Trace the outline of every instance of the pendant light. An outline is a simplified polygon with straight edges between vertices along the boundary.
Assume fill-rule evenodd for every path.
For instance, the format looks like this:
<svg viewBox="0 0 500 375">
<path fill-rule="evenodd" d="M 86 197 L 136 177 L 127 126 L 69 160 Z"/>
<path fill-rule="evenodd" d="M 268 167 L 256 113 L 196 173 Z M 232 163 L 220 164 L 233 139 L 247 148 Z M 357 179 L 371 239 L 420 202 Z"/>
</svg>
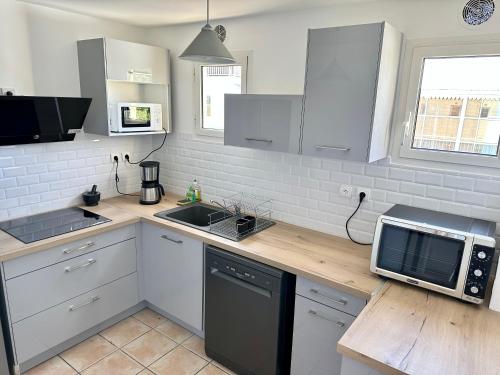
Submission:
<svg viewBox="0 0 500 375">
<path fill-rule="evenodd" d="M 209 23 L 209 0 L 207 0 L 207 22 L 193 41 L 179 57 L 182 59 L 199 62 L 210 64 L 232 64 L 236 62 L 234 58 L 223 44 L 215 31 L 214 31 Z"/>
</svg>

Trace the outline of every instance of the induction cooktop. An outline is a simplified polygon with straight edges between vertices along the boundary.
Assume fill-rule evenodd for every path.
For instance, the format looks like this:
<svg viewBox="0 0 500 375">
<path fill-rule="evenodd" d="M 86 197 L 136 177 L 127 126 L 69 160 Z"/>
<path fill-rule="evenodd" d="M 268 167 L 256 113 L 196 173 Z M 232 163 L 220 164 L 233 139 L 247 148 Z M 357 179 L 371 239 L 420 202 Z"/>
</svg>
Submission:
<svg viewBox="0 0 500 375">
<path fill-rule="evenodd" d="M 79 230 L 112 221 L 105 217 L 77 207 L 63 209 L 49 212 L 21 218 L 0 222 L 0 230 L 5 232 L 26 244 L 67 233 Z"/>
</svg>

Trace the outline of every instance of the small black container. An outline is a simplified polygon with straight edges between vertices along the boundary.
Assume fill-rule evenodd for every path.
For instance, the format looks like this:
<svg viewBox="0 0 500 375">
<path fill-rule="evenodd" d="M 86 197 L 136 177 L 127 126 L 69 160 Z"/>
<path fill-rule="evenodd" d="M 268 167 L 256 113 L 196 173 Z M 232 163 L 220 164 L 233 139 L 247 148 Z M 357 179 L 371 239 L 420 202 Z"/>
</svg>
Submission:
<svg viewBox="0 0 500 375">
<path fill-rule="evenodd" d="M 93 190 L 84 192 L 82 195 L 83 200 L 86 206 L 97 206 L 100 199 L 100 192 L 96 191 L 97 187 L 97 185 L 93 185 L 92 189 Z"/>
<path fill-rule="evenodd" d="M 241 218 L 236 220 L 236 227 L 238 234 L 245 234 L 247 231 L 248 233 L 249 225 L 248 220 L 244 218 Z"/>
<path fill-rule="evenodd" d="M 249 231 L 253 231 L 255 229 L 256 223 L 256 218 L 253 216 L 248 215 L 248 216 L 243 217 L 248 221 L 248 229 Z"/>
</svg>

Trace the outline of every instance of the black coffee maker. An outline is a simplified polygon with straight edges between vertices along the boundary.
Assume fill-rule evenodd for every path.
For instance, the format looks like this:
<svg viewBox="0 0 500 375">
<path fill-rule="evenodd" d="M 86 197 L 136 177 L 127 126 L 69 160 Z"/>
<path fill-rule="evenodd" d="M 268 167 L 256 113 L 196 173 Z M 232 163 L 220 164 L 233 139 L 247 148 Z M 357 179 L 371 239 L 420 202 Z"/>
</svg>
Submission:
<svg viewBox="0 0 500 375">
<path fill-rule="evenodd" d="M 160 202 L 165 193 L 163 186 L 159 182 L 159 169 L 160 163 L 156 161 L 145 161 L 138 164 L 141 168 L 141 180 L 142 178 L 140 197 L 140 203 L 145 205 L 149 205 L 156 204 Z"/>
</svg>

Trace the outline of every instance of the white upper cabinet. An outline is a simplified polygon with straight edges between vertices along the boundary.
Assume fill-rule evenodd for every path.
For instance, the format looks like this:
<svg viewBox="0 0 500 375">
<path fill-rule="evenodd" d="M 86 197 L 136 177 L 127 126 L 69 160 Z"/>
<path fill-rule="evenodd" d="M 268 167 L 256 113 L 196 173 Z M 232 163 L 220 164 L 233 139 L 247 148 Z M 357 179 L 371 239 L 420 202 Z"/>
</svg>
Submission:
<svg viewBox="0 0 500 375">
<path fill-rule="evenodd" d="M 306 155 L 364 162 L 371 162 L 387 157 L 390 129 L 400 54 L 402 35 L 390 25 L 384 22 L 380 23 L 309 30 L 303 107 L 301 152 Z"/>
<path fill-rule="evenodd" d="M 167 50 L 158 47 L 125 41 L 106 38 L 104 39 L 105 45 L 106 57 L 107 79 L 140 83 L 168 84 L 167 69 Z"/>
<path fill-rule="evenodd" d="M 298 152 L 299 145 L 300 117 L 302 105 L 302 96 L 296 95 L 251 95 L 225 94 L 225 121 L 224 144 L 228 145 L 260 149 L 265 150 L 287 152 Z"/>
</svg>

